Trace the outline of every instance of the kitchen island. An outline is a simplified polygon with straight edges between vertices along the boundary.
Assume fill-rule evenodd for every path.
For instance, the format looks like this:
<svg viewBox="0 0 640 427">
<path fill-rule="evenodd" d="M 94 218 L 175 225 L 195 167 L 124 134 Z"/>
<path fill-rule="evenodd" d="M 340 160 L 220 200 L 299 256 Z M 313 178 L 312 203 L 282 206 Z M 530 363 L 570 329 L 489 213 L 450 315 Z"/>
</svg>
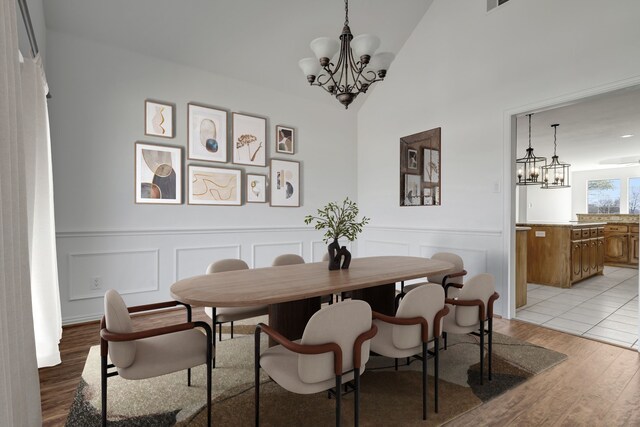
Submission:
<svg viewBox="0 0 640 427">
<path fill-rule="evenodd" d="M 529 227 L 527 238 L 527 282 L 565 288 L 570 288 L 572 284 L 592 276 L 604 273 L 604 232 L 605 222 L 577 222 L 555 223 L 531 222 L 529 223 L 518 223 L 517 226 Z"/>
<path fill-rule="evenodd" d="M 605 231 L 605 264 L 613 266 L 638 268 L 639 258 L 639 228 L 640 215 L 636 214 L 577 214 L 579 222 L 602 221 L 606 222 Z"/>
</svg>

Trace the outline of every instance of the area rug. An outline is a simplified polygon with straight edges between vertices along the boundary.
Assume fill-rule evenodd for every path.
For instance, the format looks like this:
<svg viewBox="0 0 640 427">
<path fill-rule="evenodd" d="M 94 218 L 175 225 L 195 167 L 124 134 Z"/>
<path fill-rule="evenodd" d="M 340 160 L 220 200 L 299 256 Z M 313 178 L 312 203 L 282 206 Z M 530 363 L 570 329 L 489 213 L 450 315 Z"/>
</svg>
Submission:
<svg viewBox="0 0 640 427">
<path fill-rule="evenodd" d="M 393 359 L 375 356 L 371 358 L 361 379 L 361 426 L 388 426 L 439 425 L 459 416 L 525 381 L 529 378 L 565 360 L 566 355 L 494 332 L 493 361 L 493 380 L 480 385 L 478 337 L 450 335 L 448 349 L 440 351 L 440 397 L 439 412 L 435 414 L 433 404 L 433 360 L 429 361 L 429 413 L 426 425 L 421 418 L 421 362 L 415 361 L 407 364 L 403 358 L 399 371 L 393 370 Z M 147 380 L 128 381 L 116 376 L 108 380 L 108 412 L 109 426 L 206 426 L 206 385 L 205 368 L 194 368 L 192 388 L 186 386 L 186 371 Z M 213 421 L 216 426 L 253 426 L 254 397 L 253 380 L 253 335 L 236 335 L 235 339 L 225 339 L 218 343 L 216 367 L 213 371 Z M 262 373 L 261 382 L 261 426 L 329 426 L 335 423 L 335 401 L 323 393 L 311 395 L 296 395 L 281 388 Z M 99 347 L 95 346 L 90 350 L 78 389 L 67 420 L 67 426 L 100 426 L 100 372 Z M 342 418 L 344 425 L 353 425 L 353 393 L 343 396 Z"/>
</svg>

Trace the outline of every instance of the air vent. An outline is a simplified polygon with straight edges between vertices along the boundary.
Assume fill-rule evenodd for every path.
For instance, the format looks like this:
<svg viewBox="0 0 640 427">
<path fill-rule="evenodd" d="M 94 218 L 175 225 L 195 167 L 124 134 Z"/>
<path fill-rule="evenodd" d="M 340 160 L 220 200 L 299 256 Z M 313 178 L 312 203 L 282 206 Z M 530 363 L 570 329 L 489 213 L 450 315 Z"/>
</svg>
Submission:
<svg viewBox="0 0 640 427">
<path fill-rule="evenodd" d="M 491 11 L 491 10 L 508 2 L 510 0 L 487 0 L 487 11 Z"/>
</svg>

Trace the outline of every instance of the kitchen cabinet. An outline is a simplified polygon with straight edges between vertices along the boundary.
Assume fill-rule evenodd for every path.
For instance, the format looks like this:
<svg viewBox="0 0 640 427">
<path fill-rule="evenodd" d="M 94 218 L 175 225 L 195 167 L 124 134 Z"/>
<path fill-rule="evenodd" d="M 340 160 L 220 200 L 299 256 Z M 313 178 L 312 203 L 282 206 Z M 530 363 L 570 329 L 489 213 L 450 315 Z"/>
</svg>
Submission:
<svg viewBox="0 0 640 427">
<path fill-rule="evenodd" d="M 605 226 L 605 264 L 610 265 L 621 266 L 638 265 L 638 225 L 618 223 L 610 223 Z"/>
<path fill-rule="evenodd" d="M 516 225 L 531 227 L 527 236 L 527 282 L 566 288 L 579 281 L 603 273 L 605 250 L 604 229 L 605 223 L 583 223 L 543 224 L 528 223 Z"/>
</svg>

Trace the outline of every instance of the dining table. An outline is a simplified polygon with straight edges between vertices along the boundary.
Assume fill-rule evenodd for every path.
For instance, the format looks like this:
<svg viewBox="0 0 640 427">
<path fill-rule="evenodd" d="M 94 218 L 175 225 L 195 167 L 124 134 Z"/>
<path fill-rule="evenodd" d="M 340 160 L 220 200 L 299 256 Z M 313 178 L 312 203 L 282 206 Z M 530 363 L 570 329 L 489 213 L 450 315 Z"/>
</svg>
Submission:
<svg viewBox="0 0 640 427">
<path fill-rule="evenodd" d="M 348 269 L 328 270 L 328 262 L 321 262 L 240 270 L 202 275 L 179 280 L 170 287 L 171 296 L 178 301 L 193 306 L 212 307 L 214 320 L 216 307 L 240 307 L 260 305 L 269 305 L 269 324 L 288 339 L 295 340 L 301 338 L 307 322 L 312 315 L 321 308 L 321 297 L 349 292 L 352 298 L 367 301 L 374 311 L 394 316 L 395 306 L 396 283 L 451 271 L 455 267 L 451 263 L 422 257 L 404 256 L 375 256 L 369 257 L 353 258 Z"/>
</svg>

